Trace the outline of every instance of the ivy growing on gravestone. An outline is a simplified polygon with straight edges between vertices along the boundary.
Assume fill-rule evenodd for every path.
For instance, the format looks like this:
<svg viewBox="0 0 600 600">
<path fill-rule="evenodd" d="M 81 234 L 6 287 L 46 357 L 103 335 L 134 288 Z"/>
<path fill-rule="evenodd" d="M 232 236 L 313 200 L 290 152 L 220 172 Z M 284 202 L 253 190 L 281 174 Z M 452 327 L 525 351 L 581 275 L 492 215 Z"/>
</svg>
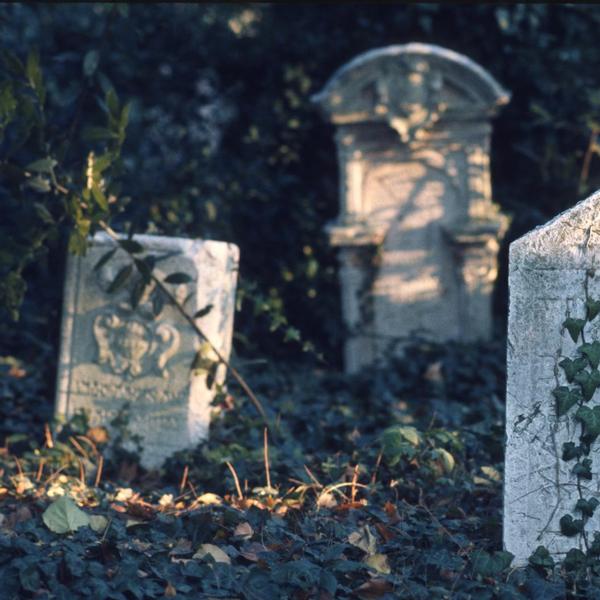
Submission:
<svg viewBox="0 0 600 600">
<path fill-rule="evenodd" d="M 600 405 L 590 406 L 589 404 L 600 385 L 600 340 L 586 341 L 586 328 L 600 313 L 600 301 L 590 297 L 588 287 L 589 279 L 595 277 L 595 272 L 591 269 L 586 272 L 585 289 L 586 318 L 576 318 L 568 317 L 562 324 L 575 344 L 579 343 L 576 356 L 563 358 L 558 364 L 564 373 L 568 385 L 557 385 L 553 392 L 557 418 L 572 417 L 578 426 L 579 436 L 577 441 L 565 442 L 562 447 L 562 460 L 572 465 L 571 472 L 576 478 L 578 498 L 570 512 L 560 516 L 559 523 L 562 535 L 574 538 L 580 535 L 586 552 L 574 547 L 567 553 L 563 565 L 566 570 L 579 572 L 583 569 L 592 567 L 600 554 L 600 532 L 594 531 L 591 538 L 587 525 L 600 504 L 597 498 L 589 495 L 584 487 L 583 482 L 592 480 L 592 447 L 600 435 Z M 530 564 L 535 567 L 551 568 L 550 556 L 545 548 L 540 545 L 530 559 Z"/>
</svg>

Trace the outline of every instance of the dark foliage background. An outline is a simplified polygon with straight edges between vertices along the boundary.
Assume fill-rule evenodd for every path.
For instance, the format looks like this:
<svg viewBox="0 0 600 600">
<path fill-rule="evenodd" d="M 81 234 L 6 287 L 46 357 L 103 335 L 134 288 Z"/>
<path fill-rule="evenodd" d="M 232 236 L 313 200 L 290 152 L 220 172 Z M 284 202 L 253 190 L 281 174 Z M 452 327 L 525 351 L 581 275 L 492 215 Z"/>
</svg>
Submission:
<svg viewBox="0 0 600 600">
<path fill-rule="evenodd" d="M 135 5 L 93 3 L 89 4 L 2 4 L 0 9 L 3 45 L 23 57 L 33 48 L 39 49 L 41 67 L 46 79 L 48 111 L 58 132 L 97 118 L 99 97 L 112 85 L 122 100 L 132 100 L 122 165 L 123 194 L 133 198 L 115 225 L 176 235 L 212 237 L 232 241 L 241 247 L 243 288 L 252 292 L 237 320 L 237 352 L 260 351 L 272 356 L 298 356 L 298 344 L 283 344 L 285 327 L 271 337 L 264 334 L 273 321 L 266 316 L 282 309 L 291 326 L 299 328 L 304 339 L 313 340 L 332 366 L 338 364 L 342 337 L 335 257 L 323 233 L 323 225 L 337 213 L 337 169 L 331 128 L 321 121 L 308 100 L 339 66 L 360 52 L 379 46 L 416 41 L 439 44 L 465 54 L 486 67 L 514 96 L 495 123 L 492 163 L 495 198 L 514 218 L 507 242 L 569 206 L 597 185 L 600 171 L 597 159 L 591 159 L 589 174 L 581 174 L 586 150 L 595 155 L 595 134 L 599 121 L 600 87 L 597 70 L 599 7 L 580 5 L 472 5 L 468 7 L 442 4 L 376 5 L 169 4 Z M 56 345 L 65 247 L 61 237 L 47 243 L 49 252 L 31 263 L 24 272 L 28 290 L 19 330 L 32 332 L 36 344 Z M 3 345 L 22 354 L 35 348 L 30 343 L 26 349 L 7 318 L 2 321 Z M 506 252 L 504 248 L 496 305 L 501 332 L 506 306 Z M 30 216 L 3 200 L 2 221 L 26 225 Z M 68 153 L 83 163 L 89 147 L 77 139 Z M 10 254 L 10 230 L 0 243 Z M 0 278 L 10 269 L 0 261 Z M 0 182 L 0 198 L 8 197 Z"/>
</svg>

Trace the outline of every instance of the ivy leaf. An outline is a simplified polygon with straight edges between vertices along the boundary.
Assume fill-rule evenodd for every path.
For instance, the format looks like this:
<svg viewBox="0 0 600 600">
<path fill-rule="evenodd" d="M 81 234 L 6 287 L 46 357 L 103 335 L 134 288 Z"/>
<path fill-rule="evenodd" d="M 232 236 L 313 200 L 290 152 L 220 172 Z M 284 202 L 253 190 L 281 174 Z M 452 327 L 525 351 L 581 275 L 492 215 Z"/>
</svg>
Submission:
<svg viewBox="0 0 600 600">
<path fill-rule="evenodd" d="M 579 352 L 585 356 L 593 369 L 596 369 L 600 363 L 600 341 L 595 341 L 592 343 L 586 343 L 579 347 Z"/>
<path fill-rule="evenodd" d="M 213 308 L 213 304 L 208 304 L 208 305 L 197 311 L 193 316 L 194 319 L 200 318 L 207 315 Z"/>
<path fill-rule="evenodd" d="M 115 247 L 107 252 L 101 257 L 93 268 L 94 272 L 99 270 L 113 257 L 116 252 L 117 248 Z"/>
<path fill-rule="evenodd" d="M 90 524 L 90 519 L 88 515 L 78 507 L 72 499 L 67 496 L 62 496 L 52 503 L 44 512 L 42 516 L 43 521 L 48 528 L 55 533 L 61 534 L 70 533 Z"/>
<path fill-rule="evenodd" d="M 574 459 L 578 459 L 582 454 L 582 449 L 580 446 L 576 446 L 573 442 L 565 442 L 563 445 L 562 460 L 569 461 Z"/>
<path fill-rule="evenodd" d="M 579 391 L 571 389 L 565 386 L 560 386 L 553 391 L 553 394 L 556 400 L 557 416 L 560 417 L 564 415 L 576 404 L 582 400 L 582 397 Z"/>
<path fill-rule="evenodd" d="M 568 551 L 566 556 L 563 561 L 563 567 L 568 571 L 576 571 L 586 566 L 586 557 L 584 553 L 580 550 L 576 548 L 573 548 Z"/>
<path fill-rule="evenodd" d="M 107 289 L 107 293 L 111 294 L 115 292 L 123 286 L 130 276 L 134 266 L 130 264 L 123 267 L 116 276 Z"/>
<path fill-rule="evenodd" d="M 192 278 L 186 273 L 181 272 L 177 272 L 169 275 L 164 279 L 164 282 L 170 284 L 183 284 L 191 282 Z"/>
<path fill-rule="evenodd" d="M 597 499 L 592 497 L 588 500 L 581 498 L 578 500 L 575 506 L 575 510 L 581 512 L 583 516 L 588 517 L 592 517 L 596 508 L 597 508 L 600 503 Z"/>
<path fill-rule="evenodd" d="M 584 527 L 583 519 L 575 519 L 569 514 L 565 514 L 559 521 L 561 533 L 568 537 L 572 537 L 582 532 Z"/>
<path fill-rule="evenodd" d="M 485 577 L 492 577 L 496 576 L 509 567 L 514 557 L 514 555 L 509 552 L 501 551 L 497 551 L 492 554 L 490 554 L 484 551 L 475 551 L 472 556 L 473 564 L 473 569 L 476 574 Z"/>
<path fill-rule="evenodd" d="M 574 379 L 580 386 L 582 391 L 584 401 L 589 401 L 593 396 L 597 388 L 600 387 L 600 373 L 597 369 L 590 372 L 584 371 L 578 372 Z"/>
<path fill-rule="evenodd" d="M 572 360 L 569 358 L 564 358 L 559 364 L 562 368 L 565 373 L 568 382 L 572 382 L 576 374 L 585 368 L 586 364 L 586 360 L 583 358 L 579 358 Z"/>
<path fill-rule="evenodd" d="M 572 470 L 572 474 L 576 476 L 581 479 L 590 480 L 592 479 L 592 475 L 591 468 L 592 463 L 591 459 L 587 458 L 581 461 L 580 463 L 576 464 Z"/>
<path fill-rule="evenodd" d="M 572 339 L 576 344 L 578 338 L 582 331 L 585 325 L 585 320 L 581 319 L 568 318 L 564 321 L 563 325 L 568 331 Z"/>
<path fill-rule="evenodd" d="M 538 546 L 529 558 L 529 564 L 533 567 L 541 568 L 546 569 L 552 569 L 555 563 L 554 560 L 547 549 L 543 546 Z"/>
<path fill-rule="evenodd" d="M 587 313 L 587 317 L 588 321 L 592 321 L 600 312 L 600 300 L 595 300 L 588 298 L 586 302 Z"/>
<path fill-rule="evenodd" d="M 595 531 L 593 539 L 589 549 L 589 554 L 595 556 L 596 556 L 600 555 L 600 532 Z"/>
<path fill-rule="evenodd" d="M 381 442 L 383 453 L 390 467 L 392 467 L 399 463 L 403 457 L 411 458 L 416 454 L 416 449 L 422 442 L 421 436 L 419 432 L 416 428 L 409 426 L 397 426 L 388 427 L 381 435 Z"/>
<path fill-rule="evenodd" d="M 600 406 L 594 406 L 592 409 L 586 406 L 578 407 L 574 417 L 584 425 L 585 438 L 592 441 L 595 440 L 600 433 Z"/>
</svg>

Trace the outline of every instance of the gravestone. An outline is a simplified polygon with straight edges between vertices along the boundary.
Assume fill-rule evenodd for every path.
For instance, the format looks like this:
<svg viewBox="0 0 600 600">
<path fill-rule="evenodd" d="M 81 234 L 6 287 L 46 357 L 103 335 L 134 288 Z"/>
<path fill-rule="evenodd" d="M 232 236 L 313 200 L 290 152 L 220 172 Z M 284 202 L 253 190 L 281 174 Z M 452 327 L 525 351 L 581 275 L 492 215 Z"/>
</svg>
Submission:
<svg viewBox="0 0 600 600">
<path fill-rule="evenodd" d="M 596 193 L 542 226 L 535 229 L 511 244 L 509 262 L 509 292 L 510 296 L 507 359 L 506 436 L 504 499 L 504 542 L 506 549 L 515 555 L 515 564 L 523 565 L 538 546 L 545 546 L 557 558 L 573 547 L 582 547 L 582 536 L 568 537 L 562 536 L 559 521 L 567 513 L 579 518 L 574 508 L 579 496 L 577 477 L 572 472 L 575 462 L 563 460 L 563 443 L 579 444 L 580 425 L 573 416 L 578 406 L 558 418 L 558 402 L 552 391 L 561 386 L 577 389 L 578 383 L 568 381 L 560 363 L 566 358 L 577 359 L 581 337 L 576 344 L 564 324 L 567 318 L 582 319 L 586 317 L 586 297 L 600 300 L 600 270 L 594 271 L 600 267 L 600 194 Z M 592 480 L 580 479 L 581 492 L 585 498 L 600 498 L 598 441 L 592 445 Z M 600 341 L 600 316 L 585 326 L 586 342 Z M 600 516 L 597 512 L 586 529 L 600 530 Z M 600 393 L 596 392 L 585 405 L 592 408 L 600 401 Z"/>
<path fill-rule="evenodd" d="M 510 96 L 485 70 L 466 57 L 438 46 L 413 43 L 386 47 L 363 53 L 339 69 L 313 100 L 336 129 L 335 139 L 338 152 L 340 215 L 328 228 L 330 243 L 339 249 L 343 317 L 349 332 L 345 348 L 345 369 L 351 373 L 387 354 L 394 343 L 415 331 L 439 341 L 449 339 L 471 340 L 488 337 L 491 332 L 491 293 L 497 273 L 497 252 L 508 222 L 491 201 L 489 162 L 490 119 Z"/>
<path fill-rule="evenodd" d="M 140 436 L 143 444 L 142 464 L 149 468 L 157 467 L 173 452 L 192 447 L 207 436 L 215 385 L 207 386 L 209 372 L 218 384 L 224 380 L 225 367 L 221 364 L 214 373 L 216 357 L 205 341 L 200 340 L 190 325 L 153 283 L 146 288 L 136 304 L 134 296 L 142 278 L 135 268 L 123 287 L 109 294 L 108 290 L 117 275 L 132 260 L 121 247 L 101 268 L 95 268 L 102 257 L 117 244 L 105 234 L 101 233 L 95 236 L 86 255 L 82 257 L 68 256 L 64 296 L 56 413 L 67 417 L 81 410 L 89 414 L 91 425 L 108 425 L 128 405 L 129 431 Z M 226 359 L 230 354 L 239 251 L 237 246 L 228 243 L 146 235 L 133 238 L 145 248 L 137 257 L 156 256 L 154 272 L 161 280 L 175 272 L 188 274 L 192 281 L 165 285 L 191 315 L 212 305 L 196 322 L 210 341 Z M 198 352 L 194 372 L 190 368 Z"/>
</svg>

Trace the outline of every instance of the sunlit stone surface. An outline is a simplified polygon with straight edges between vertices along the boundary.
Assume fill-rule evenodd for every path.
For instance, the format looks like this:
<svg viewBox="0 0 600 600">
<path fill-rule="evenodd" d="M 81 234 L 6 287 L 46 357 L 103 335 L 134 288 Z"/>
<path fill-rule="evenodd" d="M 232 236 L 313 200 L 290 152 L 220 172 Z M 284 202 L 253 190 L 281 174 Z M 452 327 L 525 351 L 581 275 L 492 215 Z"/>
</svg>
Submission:
<svg viewBox="0 0 600 600">
<path fill-rule="evenodd" d="M 56 414 L 69 416 L 82 409 L 89 413 L 91 424 L 108 426 L 127 404 L 131 433 L 141 435 L 144 448 L 141 462 L 147 467 L 157 467 L 173 452 L 193 446 L 208 435 L 210 404 L 216 389 L 207 387 L 207 375 L 216 358 L 172 305 L 160 302 L 159 291 L 152 285 L 146 289 L 136 308 L 132 308 L 132 293 L 141 278 L 136 269 L 122 288 L 112 294 L 107 293 L 108 287 L 122 268 L 132 261 L 122 248 L 99 270 L 94 269 L 101 257 L 116 245 L 105 234 L 98 234 L 86 256 L 68 258 L 63 309 L 61 348 L 57 390 Z M 143 256 L 150 254 L 157 256 L 155 272 L 161 279 L 175 272 L 187 273 L 193 282 L 166 285 L 191 315 L 211 304 L 212 309 L 196 323 L 225 358 L 230 355 L 239 252 L 237 246 L 221 242 L 141 235 L 134 238 L 146 248 Z M 198 349 L 203 358 L 193 375 L 190 368 Z M 216 382 L 222 382 L 226 371 L 221 364 L 217 372 Z"/>
<path fill-rule="evenodd" d="M 329 227 L 330 242 L 340 248 L 340 271 L 343 316 L 349 331 L 345 349 L 345 369 L 351 373 L 396 349 L 411 332 L 418 332 L 436 340 L 456 339 L 469 340 L 488 337 L 491 332 L 491 293 L 497 273 L 497 251 L 508 222 L 492 203 L 489 168 L 490 118 L 510 97 L 488 73 L 466 57 L 440 47 L 421 44 L 411 44 L 368 51 L 341 67 L 313 100 L 336 129 L 340 182 L 340 215 Z"/>
<path fill-rule="evenodd" d="M 511 244 L 509 272 L 510 297 L 507 360 L 506 434 L 504 502 L 504 542 L 506 549 L 514 554 L 516 564 L 526 564 L 529 556 L 541 544 L 559 557 L 573 547 L 583 548 L 580 536 L 568 538 L 560 534 L 559 519 L 567 513 L 577 516 L 574 507 L 579 497 L 576 477 L 570 474 L 575 462 L 562 461 L 562 446 L 567 440 L 578 444 L 580 428 L 570 413 L 558 419 L 552 391 L 559 385 L 569 385 L 558 363 L 564 358 L 575 358 L 577 346 L 563 326 L 565 318 L 585 318 L 586 278 L 590 297 L 600 299 L 600 194 L 597 193 Z M 580 481 L 583 497 L 600 499 L 598 441 L 591 451 L 593 479 Z M 600 340 L 600 316 L 585 328 L 586 342 Z M 600 515 L 597 511 L 586 527 L 589 533 L 600 530 Z M 598 403 L 600 395 L 597 391 L 587 406 L 592 407 Z M 595 276 L 586 275 L 590 269 L 595 271 Z"/>
</svg>

